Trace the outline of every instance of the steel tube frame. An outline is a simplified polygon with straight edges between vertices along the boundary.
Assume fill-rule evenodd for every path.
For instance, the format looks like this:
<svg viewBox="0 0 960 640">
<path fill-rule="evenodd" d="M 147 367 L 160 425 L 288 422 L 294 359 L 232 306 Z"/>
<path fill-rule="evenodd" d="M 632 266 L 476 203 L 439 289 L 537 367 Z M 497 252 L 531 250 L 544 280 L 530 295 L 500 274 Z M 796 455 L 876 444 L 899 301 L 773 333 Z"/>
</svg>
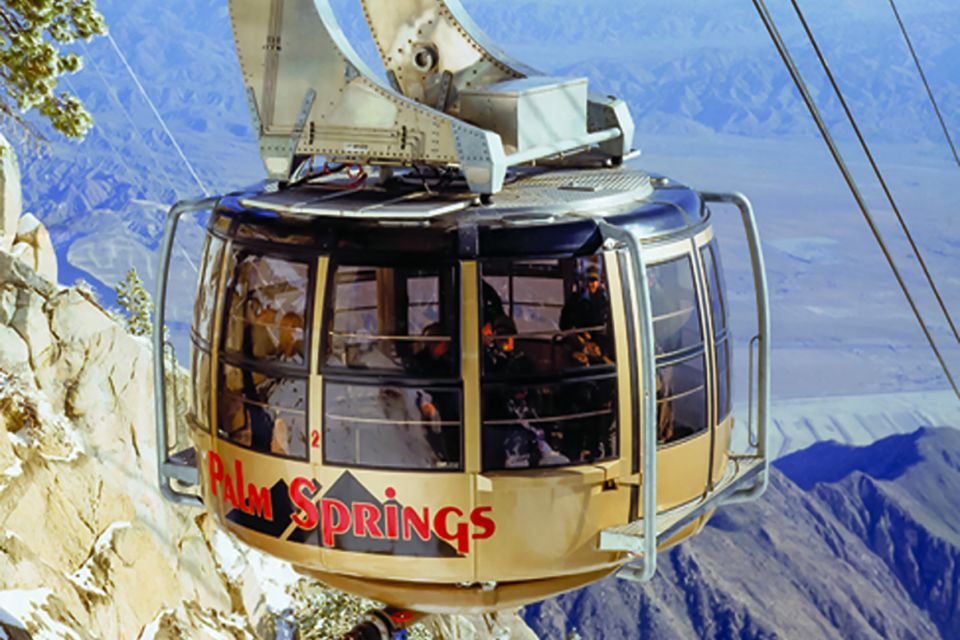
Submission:
<svg viewBox="0 0 960 640">
<path fill-rule="evenodd" d="M 768 427 L 771 383 L 770 360 L 771 351 L 770 332 L 771 325 L 769 296 L 765 265 L 757 223 L 752 205 L 746 196 L 740 193 L 701 192 L 701 197 L 706 203 L 731 204 L 739 209 L 747 238 L 754 278 L 759 346 L 758 371 L 757 441 L 756 453 L 746 457 L 762 461 L 762 469 L 759 480 L 753 486 L 741 489 L 724 498 L 721 504 L 734 504 L 753 501 L 760 497 L 765 491 L 769 482 L 769 431 Z M 749 381 L 752 389 L 753 379 Z"/>
<path fill-rule="evenodd" d="M 195 495 L 178 491 L 169 485 L 172 478 L 189 485 L 196 485 L 199 481 L 199 472 L 196 466 L 189 467 L 171 462 L 168 456 L 168 441 L 166 404 L 165 353 L 165 318 L 169 268 L 178 224 L 183 215 L 214 208 L 219 198 L 207 198 L 200 200 L 179 202 L 168 212 L 160 248 L 159 265 L 154 301 L 154 314 L 152 330 L 155 420 L 159 488 L 163 497 L 174 503 L 198 507 L 204 506 L 202 500 Z"/>
<path fill-rule="evenodd" d="M 642 490 L 644 543 L 642 569 L 637 579 L 641 581 L 648 581 L 655 575 L 657 564 L 657 535 L 656 531 L 657 497 L 656 457 L 657 453 L 656 414 L 656 400 L 654 391 L 656 383 L 655 354 L 651 300 L 641 245 L 634 235 L 624 228 L 600 220 L 599 226 L 603 236 L 621 243 L 627 248 L 636 282 L 636 295 L 639 316 L 640 350 L 638 364 L 641 368 L 642 393 L 640 397 L 641 406 L 640 417 L 642 424 L 641 481 Z"/>
</svg>

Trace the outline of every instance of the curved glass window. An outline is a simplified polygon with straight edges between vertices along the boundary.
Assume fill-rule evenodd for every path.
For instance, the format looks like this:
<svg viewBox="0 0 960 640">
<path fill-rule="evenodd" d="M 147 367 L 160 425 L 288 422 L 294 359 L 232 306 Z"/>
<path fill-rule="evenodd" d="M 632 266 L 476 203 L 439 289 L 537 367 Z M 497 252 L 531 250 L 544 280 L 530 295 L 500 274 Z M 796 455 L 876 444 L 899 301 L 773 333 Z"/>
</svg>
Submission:
<svg viewBox="0 0 960 640">
<path fill-rule="evenodd" d="M 329 464 L 370 468 L 417 470 L 459 470 L 462 462 L 461 389 L 459 365 L 459 298 L 456 267 L 391 267 L 338 264 L 329 283 L 322 362 L 325 377 L 323 435 L 324 461 Z"/>
<path fill-rule="evenodd" d="M 718 401 L 718 422 L 724 420 L 732 410 L 731 395 L 730 340 L 727 329 L 728 321 L 722 265 L 718 248 L 714 240 L 701 249 L 707 283 L 707 292 L 711 301 L 715 339 L 717 378 L 716 384 Z"/>
<path fill-rule="evenodd" d="M 328 317 L 324 362 L 327 369 L 366 369 L 442 378 L 448 378 L 458 375 L 456 332 L 458 298 L 454 287 L 454 268 L 397 268 L 339 265 L 334 273 Z"/>
<path fill-rule="evenodd" d="M 220 268 L 222 261 L 224 246 L 224 242 L 215 236 L 209 235 L 204 251 L 201 272 L 194 308 L 194 337 L 205 343 L 209 343 L 211 338 L 211 325 L 216 303 L 221 271 Z"/>
<path fill-rule="evenodd" d="M 306 459 L 307 450 L 306 409 L 306 380 L 286 377 L 274 377 L 230 365 L 225 364 L 221 366 L 222 375 L 219 392 L 218 415 L 218 436 L 245 447 L 261 452 L 300 459 Z"/>
<path fill-rule="evenodd" d="M 209 353 L 195 343 L 192 350 L 191 367 L 191 378 L 193 382 L 192 402 L 192 411 L 199 424 L 206 430 L 210 430 L 210 377 L 211 357 Z"/>
<path fill-rule="evenodd" d="M 402 469 L 458 469 L 460 464 L 461 441 L 460 396 L 459 389 L 362 385 L 330 382 L 325 389 L 324 455 L 326 462 L 347 466 Z"/>
<path fill-rule="evenodd" d="M 311 268 L 307 262 L 257 254 L 245 246 L 234 247 L 228 260 L 231 276 L 226 291 L 218 380 L 217 428 L 219 437 L 256 451 L 303 460 L 307 459 L 307 340 L 306 329 L 309 325 L 309 294 L 312 290 Z"/>
<path fill-rule="evenodd" d="M 576 465 L 617 457 L 615 355 L 606 275 L 601 255 L 548 260 L 493 260 L 481 264 L 482 437 L 483 469 L 495 470 Z"/>
<path fill-rule="evenodd" d="M 669 444 L 707 430 L 707 406 L 705 352 L 692 260 L 688 254 L 672 260 L 646 266 L 653 315 L 655 348 L 657 363 L 657 422 L 658 444 Z"/>
<path fill-rule="evenodd" d="M 688 255 L 680 258 L 647 266 L 647 275 L 650 292 L 654 327 L 655 349 L 657 355 L 671 355 L 703 343 L 692 261 Z"/>
<path fill-rule="evenodd" d="M 309 271 L 308 263 L 249 253 L 246 249 L 241 248 L 234 251 L 234 275 L 227 290 L 226 319 L 224 350 L 228 353 L 261 363 L 274 362 L 302 369 L 306 367 L 305 340 Z"/>
</svg>

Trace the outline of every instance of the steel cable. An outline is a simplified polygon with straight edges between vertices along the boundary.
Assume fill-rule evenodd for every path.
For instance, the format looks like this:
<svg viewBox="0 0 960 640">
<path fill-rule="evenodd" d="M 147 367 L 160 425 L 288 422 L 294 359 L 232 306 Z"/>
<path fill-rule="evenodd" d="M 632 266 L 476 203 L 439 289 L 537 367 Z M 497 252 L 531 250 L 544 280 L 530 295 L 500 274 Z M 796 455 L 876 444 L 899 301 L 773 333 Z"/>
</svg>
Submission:
<svg viewBox="0 0 960 640">
<path fill-rule="evenodd" d="M 763 0 L 752 0 L 771 39 L 796 86 L 820 133 L 860 209 L 862 214 L 891 269 L 910 307 L 956 396 L 960 399 L 960 390 L 934 340 L 880 232 L 878 227 L 817 106 L 776 25 Z"/>
<path fill-rule="evenodd" d="M 906 222 L 864 136 L 832 71 L 799 5 L 797 0 L 790 0 L 814 50 L 857 138 L 906 238 L 922 269 L 923 273 L 956 340 L 960 344 L 960 335 L 948 309 Z"/>
<path fill-rule="evenodd" d="M 931 88 L 918 56 L 894 0 L 888 0 L 895 16 L 903 37 L 906 43 L 923 83 L 941 126 L 944 134 L 958 167 L 960 167 L 960 157 L 954 143 L 937 102 Z"/>
</svg>

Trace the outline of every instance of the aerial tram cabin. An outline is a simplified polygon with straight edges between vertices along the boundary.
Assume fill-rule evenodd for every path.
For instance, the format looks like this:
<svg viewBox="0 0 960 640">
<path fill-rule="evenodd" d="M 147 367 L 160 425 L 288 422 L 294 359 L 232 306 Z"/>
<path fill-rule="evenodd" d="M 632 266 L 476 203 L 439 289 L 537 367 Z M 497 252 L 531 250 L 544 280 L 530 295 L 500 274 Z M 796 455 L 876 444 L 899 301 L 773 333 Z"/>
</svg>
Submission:
<svg viewBox="0 0 960 640">
<path fill-rule="evenodd" d="M 494 90 L 499 122 L 504 93 L 515 117 L 528 99 L 562 95 L 593 115 L 580 138 L 524 143 L 517 131 L 495 133 L 453 128 L 459 162 L 425 172 L 402 161 L 332 165 L 314 175 L 295 161 L 322 152 L 329 158 L 354 158 L 306 117 L 326 117 L 309 89 L 286 151 L 263 119 L 269 100 L 251 90 L 266 167 L 283 175 L 278 188 L 244 192 L 173 207 L 163 241 L 154 332 L 160 488 L 170 500 L 204 507 L 234 536 L 333 586 L 412 611 L 434 613 L 491 611 L 542 599 L 613 574 L 646 581 L 654 574 L 657 552 L 698 532 L 719 505 L 756 498 L 766 487 L 765 423 L 769 393 L 769 319 L 760 242 L 750 205 L 741 195 L 706 194 L 622 162 L 632 125 L 618 101 L 570 94 L 572 83 L 545 82 Z M 734 452 L 731 381 L 733 340 L 713 215 L 739 207 L 750 250 L 756 288 L 757 328 L 750 352 L 751 372 L 747 450 Z M 206 214 L 206 233 L 192 322 L 189 407 L 177 406 L 164 340 L 170 260 L 181 217 L 198 212 Z M 270 3 L 236 0 L 231 3 L 241 54 L 263 34 L 253 35 Z M 284 22 L 270 13 L 270 34 L 304 26 L 315 0 L 290 0 Z M 347 55 L 348 72 L 332 74 L 337 83 L 372 82 Z M 320 22 L 340 56 L 345 48 L 318 0 Z M 274 74 L 272 85 L 283 87 L 282 60 L 272 62 L 248 72 Z M 381 3 L 364 0 L 379 39 L 386 36 L 373 11 Z M 346 177 L 337 169 L 361 165 L 382 168 Z M 459 113 L 469 112 L 471 88 L 461 87 Z M 593 150 L 572 165 L 562 158 Z M 410 71 L 393 79 L 402 90 Z M 284 54 L 297 56 L 295 39 Z"/>
</svg>

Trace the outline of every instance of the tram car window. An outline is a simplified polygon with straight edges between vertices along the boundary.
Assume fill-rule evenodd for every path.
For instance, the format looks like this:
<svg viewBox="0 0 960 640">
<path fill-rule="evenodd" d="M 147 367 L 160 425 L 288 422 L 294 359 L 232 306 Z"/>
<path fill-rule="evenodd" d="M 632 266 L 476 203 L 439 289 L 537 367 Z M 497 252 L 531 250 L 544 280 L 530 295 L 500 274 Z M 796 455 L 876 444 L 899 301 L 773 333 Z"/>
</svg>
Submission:
<svg viewBox="0 0 960 640">
<path fill-rule="evenodd" d="M 716 241 L 712 241 L 701 249 L 708 293 L 711 301 L 716 350 L 718 421 L 724 420 L 732 411 L 732 399 L 730 361 L 731 338 L 727 329 L 728 323 L 725 295 L 726 288 L 724 285 L 722 264 Z"/>
<path fill-rule="evenodd" d="M 481 348 L 483 352 L 482 391 L 482 444 L 484 470 L 497 470 L 584 464 L 617 456 L 616 417 L 616 375 L 606 276 L 600 255 L 581 258 L 517 261 L 493 260 L 482 263 Z M 563 383 L 550 380 L 562 375 Z"/>
<path fill-rule="evenodd" d="M 230 279 L 226 293 L 224 326 L 218 383 L 218 436 L 258 452 L 299 459 L 307 459 L 306 399 L 307 395 L 307 360 L 306 356 L 307 292 L 312 290 L 310 268 L 307 262 L 256 253 L 242 244 L 237 244 L 229 259 Z"/>
<path fill-rule="evenodd" d="M 705 350 L 691 258 L 686 255 L 670 261 L 649 265 L 647 269 L 652 308 L 657 369 L 657 431 L 659 444 L 670 444 L 707 431 L 707 407 Z"/>
<path fill-rule="evenodd" d="M 334 269 L 326 313 L 323 370 L 325 381 L 323 434 L 324 460 L 329 464 L 362 468 L 453 471 L 462 468 L 461 388 L 458 352 L 459 293 L 455 284 L 458 271 L 453 267 L 389 267 L 339 264 Z"/>
</svg>

